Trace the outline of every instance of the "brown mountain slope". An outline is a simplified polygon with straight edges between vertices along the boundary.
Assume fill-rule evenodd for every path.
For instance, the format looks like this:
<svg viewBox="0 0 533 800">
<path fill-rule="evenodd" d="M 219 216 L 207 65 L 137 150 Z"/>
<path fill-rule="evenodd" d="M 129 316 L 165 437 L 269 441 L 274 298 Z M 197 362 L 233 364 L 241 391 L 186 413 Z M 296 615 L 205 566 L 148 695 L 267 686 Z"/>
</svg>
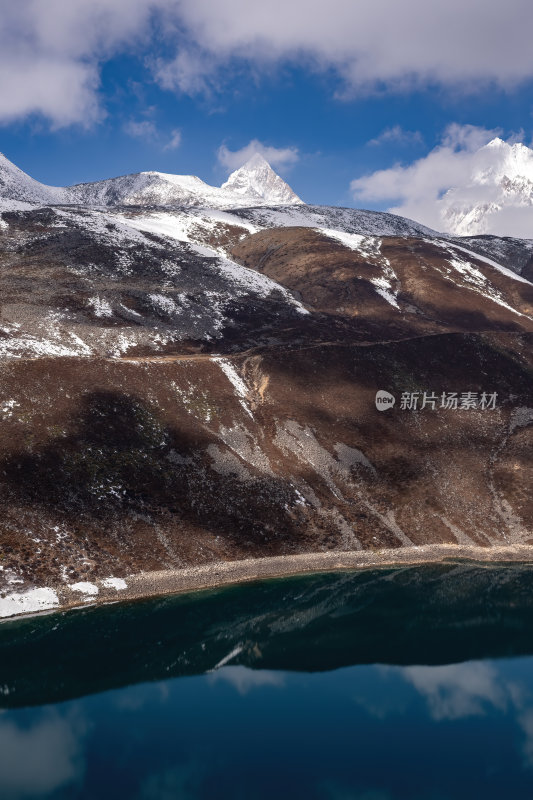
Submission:
<svg viewBox="0 0 533 800">
<path fill-rule="evenodd" d="M 531 335 L 492 334 L 482 335 L 447 334 L 380 345 L 320 345 L 291 350 L 275 347 L 218 361 L 210 357 L 131 361 L 56 359 L 14 362 L 1 368 L 3 393 L 12 399 L 2 424 L 0 473 L 2 565 L 5 571 L 36 583 L 113 574 L 250 556 L 321 550 L 396 547 L 441 542 L 482 544 L 533 542 L 530 487 L 533 476 L 530 425 L 533 419 Z M 441 392 L 498 392 L 496 409 L 440 409 Z M 437 405 L 410 411 L 399 406 L 402 392 L 435 394 Z M 396 395 L 396 407 L 380 413 L 373 402 L 378 388 Z"/>
<path fill-rule="evenodd" d="M 533 543 L 532 478 L 533 285 L 447 242 L 412 237 L 363 237 L 299 228 L 272 229 L 241 239 L 230 263 L 161 237 L 135 239 L 123 232 L 102 233 L 96 222 L 29 212 L 10 217 L 0 247 L 2 341 L 0 345 L 0 594 L 56 583 L 255 556 L 335 550 L 390 549 L 443 542 L 485 546 Z M 395 405 L 380 412 L 375 401 L 379 389 L 394 395 Z"/>
<path fill-rule="evenodd" d="M 305 305 L 315 311 L 378 320 L 385 325 L 395 325 L 408 331 L 467 330 L 533 330 L 533 285 L 508 271 L 503 273 L 478 255 L 452 243 L 411 237 L 353 237 L 353 247 L 318 230 L 303 228 L 284 228 L 263 231 L 246 238 L 233 248 L 232 255 L 239 263 L 259 271 L 295 292 Z"/>
</svg>

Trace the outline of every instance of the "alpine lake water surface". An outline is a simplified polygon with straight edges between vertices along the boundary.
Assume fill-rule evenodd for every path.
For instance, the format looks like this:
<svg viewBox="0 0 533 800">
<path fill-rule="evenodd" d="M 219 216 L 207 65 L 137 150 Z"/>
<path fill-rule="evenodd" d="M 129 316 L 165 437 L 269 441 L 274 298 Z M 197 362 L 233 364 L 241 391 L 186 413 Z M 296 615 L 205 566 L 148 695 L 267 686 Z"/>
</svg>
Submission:
<svg viewBox="0 0 533 800">
<path fill-rule="evenodd" d="M 0 798 L 66 798 L 163 800 L 284 798 L 338 800 L 533 798 L 533 565 L 480 565 L 447 564 L 323 574 L 242 585 L 219 590 L 5 621 L 0 629 Z"/>
</svg>

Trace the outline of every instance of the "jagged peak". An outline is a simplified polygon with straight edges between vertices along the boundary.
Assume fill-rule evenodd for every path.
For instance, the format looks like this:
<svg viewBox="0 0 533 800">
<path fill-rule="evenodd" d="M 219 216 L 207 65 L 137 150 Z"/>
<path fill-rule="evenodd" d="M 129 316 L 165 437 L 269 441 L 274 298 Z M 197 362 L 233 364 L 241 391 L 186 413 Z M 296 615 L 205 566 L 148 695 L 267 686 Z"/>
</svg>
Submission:
<svg viewBox="0 0 533 800">
<path fill-rule="evenodd" d="M 260 167 L 266 167 L 274 172 L 274 171 L 269 163 L 261 153 L 256 152 L 238 169 L 245 170 L 249 170 L 256 169 Z"/>
<path fill-rule="evenodd" d="M 302 204 L 303 202 L 294 192 L 291 188 L 272 168 L 262 154 L 256 152 L 240 167 L 231 173 L 225 183 L 220 188 L 229 190 L 253 197 L 262 198 L 266 203 L 271 202 L 277 204 Z"/>
</svg>

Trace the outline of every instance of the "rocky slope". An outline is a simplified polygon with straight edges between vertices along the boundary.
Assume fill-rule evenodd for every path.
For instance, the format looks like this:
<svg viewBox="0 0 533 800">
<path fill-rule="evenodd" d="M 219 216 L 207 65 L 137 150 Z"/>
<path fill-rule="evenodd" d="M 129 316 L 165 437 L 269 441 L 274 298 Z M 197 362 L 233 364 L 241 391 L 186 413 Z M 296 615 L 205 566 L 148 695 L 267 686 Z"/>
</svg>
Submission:
<svg viewBox="0 0 533 800">
<path fill-rule="evenodd" d="M 60 584 L 82 600 L 96 578 L 125 577 L 135 572 L 250 557 L 332 550 L 383 550 L 442 543 L 482 546 L 532 544 L 533 302 L 530 242 L 490 238 L 462 240 L 442 237 L 410 221 L 373 212 L 300 206 L 235 209 L 90 208 L 38 205 L 9 200 L 0 216 L 0 613 L 31 609 L 51 600 L 39 587 Z M 396 399 L 384 412 L 375 405 L 380 389 Z"/>
</svg>

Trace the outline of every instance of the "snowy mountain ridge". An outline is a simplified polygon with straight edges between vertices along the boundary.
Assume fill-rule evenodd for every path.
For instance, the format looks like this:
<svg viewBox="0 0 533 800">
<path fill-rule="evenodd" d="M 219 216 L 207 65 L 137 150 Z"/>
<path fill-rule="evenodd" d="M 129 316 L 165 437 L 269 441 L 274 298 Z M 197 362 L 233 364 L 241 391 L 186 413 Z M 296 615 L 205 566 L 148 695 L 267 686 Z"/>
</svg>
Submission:
<svg viewBox="0 0 533 800">
<path fill-rule="evenodd" d="M 256 154 L 247 163 L 230 175 L 222 187 L 211 186 L 195 176 L 170 174 L 151 171 L 131 174 L 90 183 L 84 183 L 66 187 L 47 186 L 33 179 L 0 153 L 0 198 L 10 200 L 51 205 L 81 205 L 103 207 L 119 205 L 152 206 L 206 206 L 216 208 L 231 208 L 262 205 L 304 205 L 302 201 L 260 155 Z"/>
<path fill-rule="evenodd" d="M 33 203 L 57 204 L 65 202 L 65 189 L 58 187 L 47 186 L 33 179 L 0 153 L 0 198 L 5 199 Z"/>
<path fill-rule="evenodd" d="M 495 201 L 487 212 L 486 204 L 458 206 L 461 190 L 450 190 L 440 202 L 448 204 L 449 224 L 443 227 L 459 231 L 458 237 L 450 233 L 441 233 L 406 217 L 386 212 L 305 204 L 275 172 L 261 155 L 256 154 L 245 164 L 233 172 L 221 187 L 211 186 L 195 176 L 167 174 L 154 171 L 137 173 L 95 182 L 65 187 L 47 186 L 33 179 L 0 153 L 0 230 L 6 226 L 1 212 L 20 211 L 36 206 L 79 206 L 113 215 L 113 209 L 130 207 L 136 210 L 134 227 L 161 233 L 174 239 L 196 242 L 196 230 L 206 230 L 224 223 L 242 229 L 242 236 L 264 228 L 296 227 L 330 228 L 346 233 L 373 236 L 427 237 L 451 240 L 463 236 L 465 246 L 481 255 L 495 260 L 519 274 L 529 267 L 533 258 L 533 239 L 501 237 L 482 233 L 492 209 L 501 208 Z M 493 190 L 496 185 L 510 197 L 520 193 L 524 204 L 523 210 L 531 220 L 533 206 L 526 203 L 527 197 L 533 204 L 533 151 L 522 145 L 509 145 L 499 140 L 494 140 L 483 148 L 486 156 L 479 160 L 476 175 L 482 190 Z M 494 154 L 502 161 L 498 169 L 494 166 Z"/>
</svg>

